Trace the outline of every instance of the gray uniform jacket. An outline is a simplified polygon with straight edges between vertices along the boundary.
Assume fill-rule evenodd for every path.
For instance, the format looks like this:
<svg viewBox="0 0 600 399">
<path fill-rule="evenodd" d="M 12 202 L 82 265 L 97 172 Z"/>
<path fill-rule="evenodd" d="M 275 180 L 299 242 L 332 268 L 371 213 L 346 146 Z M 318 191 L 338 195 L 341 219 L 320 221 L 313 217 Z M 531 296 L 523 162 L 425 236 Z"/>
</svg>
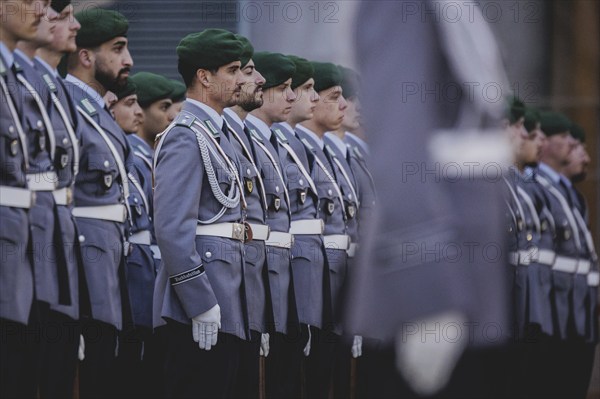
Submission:
<svg viewBox="0 0 600 399">
<path fill-rule="evenodd" d="M 260 164 L 254 163 L 254 147 L 244 131 L 247 127 L 240 125 L 241 120 L 237 120 L 225 112 L 224 117 L 233 133 L 229 132 L 229 139 L 236 152 L 240 165 L 240 173 L 244 187 L 247 205 L 246 212 L 246 219 L 249 224 L 265 225 L 266 207 L 266 200 L 263 196 L 264 184 L 260 178 Z M 266 263 L 266 248 L 264 240 L 259 240 L 255 238 L 244 245 L 244 257 L 245 267 L 244 284 L 247 295 L 248 321 L 249 329 L 263 333 L 267 331 L 267 297 L 268 281 Z"/>
<path fill-rule="evenodd" d="M 81 148 L 80 169 L 76 179 L 75 190 L 75 212 L 79 208 L 109 206 L 120 206 L 124 209 L 125 200 L 123 195 L 122 180 L 117 163 L 107 143 L 91 122 L 84 117 L 82 112 L 94 121 L 105 133 L 116 149 L 122 162 L 126 162 L 131 153 L 124 133 L 106 109 L 100 106 L 94 97 L 100 95 L 87 86 L 86 90 L 73 83 L 74 79 L 68 75 L 65 83 L 68 91 L 71 95 L 81 117 Z M 112 325 L 119 329 L 130 320 L 130 310 L 126 293 L 124 244 L 125 240 L 125 216 L 118 220 L 107 220 L 104 210 L 85 217 L 80 216 L 76 217 L 86 281 L 89 292 L 92 318 Z"/>
<path fill-rule="evenodd" d="M 294 236 L 294 242 L 292 248 L 292 272 L 294 284 L 295 299 L 299 322 L 319 328 L 323 328 L 323 304 L 324 288 L 329 293 L 329 287 L 324 287 L 324 254 L 322 238 L 320 234 L 299 234 Z M 311 169 L 305 148 L 288 124 L 274 124 L 272 128 L 281 146 L 280 151 L 284 174 L 290 199 L 291 220 L 298 222 L 318 219 L 317 212 L 318 197 L 296 163 L 298 161 L 309 176 Z M 294 153 L 294 157 L 290 156 L 290 151 Z"/>
<path fill-rule="evenodd" d="M 342 305 L 340 302 L 342 290 L 345 284 L 347 269 L 347 247 L 343 248 L 336 244 L 328 245 L 326 236 L 347 235 L 347 219 L 344 201 L 338 194 L 339 186 L 336 188 L 335 174 L 329 159 L 321 145 L 301 127 L 297 126 L 296 131 L 297 136 L 307 149 L 307 153 L 312 155 L 311 175 L 316 185 L 319 196 L 318 217 L 324 220 L 324 238 L 326 259 L 328 271 L 326 278 L 330 280 L 328 285 L 329 291 L 325 299 L 324 311 L 329 313 L 329 317 L 325 316 L 328 321 L 324 328 L 331 329 L 338 334 L 342 333 L 341 320 Z"/>
<path fill-rule="evenodd" d="M 248 116 L 245 121 L 250 134 L 249 139 L 253 141 L 255 150 L 255 160 L 260 166 L 265 189 L 267 210 L 266 215 L 266 223 L 271 228 L 271 233 L 276 232 L 289 233 L 291 218 L 288 195 L 279 152 L 279 144 L 267 125 L 252 116 Z M 291 269 L 291 245 L 287 248 L 267 244 L 267 262 L 269 281 L 270 300 L 273 318 L 271 328 L 274 332 L 287 333 L 289 327 L 296 318 L 296 311 L 293 305 L 294 299 Z"/>
<path fill-rule="evenodd" d="M 221 332 L 235 335 L 243 339 L 247 337 L 245 322 L 247 314 L 243 289 L 243 238 L 237 239 L 203 235 L 197 237 L 196 230 L 200 220 L 207 221 L 221 215 L 214 223 L 240 223 L 242 216 L 241 204 L 233 201 L 230 208 L 224 208 L 217 198 L 214 190 L 234 196 L 238 188 L 234 174 L 206 132 L 194 123 L 200 123 L 210 130 L 228 158 L 237 163 L 235 151 L 216 123 L 203 109 L 187 100 L 177 119 L 161 137 L 155 156 L 155 181 L 154 214 L 156 234 L 162 257 L 162 264 L 157 277 L 154 300 L 154 326 L 163 325 L 166 318 L 182 323 L 191 324 L 191 318 L 201 314 L 219 304 L 221 311 Z M 211 187 L 206 166 L 210 163 L 219 185 Z M 198 139 L 207 144 L 208 157 L 201 155 Z M 200 140 L 191 129 L 193 125 L 201 134 Z"/>
<path fill-rule="evenodd" d="M 31 306 L 35 296 L 31 259 L 27 250 L 30 237 L 29 231 L 28 212 L 26 205 L 8 204 L 4 202 L 8 196 L 3 191 L 1 200 L 0 213 L 0 244 L 3 257 L 0 261 L 0 317 L 6 319 L 24 324 L 28 323 Z M 16 76 L 11 68 L 11 64 L 0 55 L 0 77 L 2 85 L 0 96 L 0 189 L 25 189 L 27 185 L 26 178 L 28 154 L 27 132 L 21 135 L 17 126 L 22 125 L 24 130 L 29 128 L 25 123 L 24 113 L 30 112 L 26 103 L 20 101 L 23 96 L 21 84 L 17 84 Z M 31 195 L 25 191 L 25 202 L 30 202 Z M 14 107 L 9 107 L 9 101 Z"/>
<path fill-rule="evenodd" d="M 359 195 L 360 205 L 358 215 L 359 226 L 371 220 L 375 209 L 377 196 L 373 178 L 368 164 L 367 155 L 359 144 L 358 145 L 353 137 L 346 133 L 345 140 L 348 145 L 348 162 L 357 181 L 359 189 Z M 358 230 L 360 235 L 362 230 Z"/>
</svg>

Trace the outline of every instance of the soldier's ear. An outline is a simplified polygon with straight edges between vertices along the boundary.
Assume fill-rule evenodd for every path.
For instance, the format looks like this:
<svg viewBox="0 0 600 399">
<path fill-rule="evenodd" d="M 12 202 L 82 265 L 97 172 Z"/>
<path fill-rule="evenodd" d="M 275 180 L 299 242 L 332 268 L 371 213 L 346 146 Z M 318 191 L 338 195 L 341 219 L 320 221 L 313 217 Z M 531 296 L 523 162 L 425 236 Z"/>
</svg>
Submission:
<svg viewBox="0 0 600 399">
<path fill-rule="evenodd" d="M 196 72 L 196 77 L 198 81 L 202 86 L 206 88 L 210 87 L 210 86 L 212 82 L 212 75 L 208 70 L 204 69 L 198 69 Z"/>
<path fill-rule="evenodd" d="M 95 57 L 94 52 L 88 49 L 83 48 L 78 50 L 78 56 L 80 64 L 86 68 L 91 68 L 93 65 L 95 61 Z"/>
</svg>

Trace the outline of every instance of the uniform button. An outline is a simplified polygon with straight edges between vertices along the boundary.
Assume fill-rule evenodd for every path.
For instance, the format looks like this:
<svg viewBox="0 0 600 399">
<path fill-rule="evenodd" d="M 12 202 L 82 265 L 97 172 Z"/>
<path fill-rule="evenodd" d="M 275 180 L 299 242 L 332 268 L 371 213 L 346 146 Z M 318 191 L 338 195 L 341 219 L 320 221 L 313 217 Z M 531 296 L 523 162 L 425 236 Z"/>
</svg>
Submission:
<svg viewBox="0 0 600 399">
<path fill-rule="evenodd" d="M 138 201 L 137 197 L 134 197 L 134 203 L 138 203 Z"/>
<path fill-rule="evenodd" d="M 247 175 L 250 176 L 251 172 L 252 171 L 248 168 L 246 171 Z"/>
<path fill-rule="evenodd" d="M 348 197 L 351 201 L 353 198 L 352 199 L 352 194 L 349 194 Z"/>
<path fill-rule="evenodd" d="M 212 257 L 212 253 L 209 251 L 208 250 L 205 254 L 205 255 L 207 258 L 211 258 Z"/>
<path fill-rule="evenodd" d="M 37 122 L 37 126 L 38 128 L 42 128 L 43 124 L 41 120 L 38 120 Z"/>
<path fill-rule="evenodd" d="M 109 161 L 107 160 L 105 160 L 103 164 L 105 168 L 109 167 Z"/>
<path fill-rule="evenodd" d="M 9 133 L 14 133 L 15 129 L 13 125 L 10 125 L 8 129 Z"/>
<path fill-rule="evenodd" d="M 64 139 L 63 137 L 62 144 L 66 146 L 67 145 L 68 145 L 69 140 L 65 137 Z"/>
<path fill-rule="evenodd" d="M 280 190 L 279 186 L 278 185 L 277 187 L 276 185 L 275 190 L 278 194 Z"/>
<path fill-rule="evenodd" d="M 83 235 L 79 235 L 78 239 L 80 243 L 83 243 L 85 240 L 85 236 Z"/>
<path fill-rule="evenodd" d="M 330 197 L 333 193 L 331 189 L 328 190 L 328 195 L 330 195 Z"/>
<path fill-rule="evenodd" d="M 299 183 L 300 185 L 304 185 L 304 181 L 301 179 L 300 178 Z"/>
</svg>

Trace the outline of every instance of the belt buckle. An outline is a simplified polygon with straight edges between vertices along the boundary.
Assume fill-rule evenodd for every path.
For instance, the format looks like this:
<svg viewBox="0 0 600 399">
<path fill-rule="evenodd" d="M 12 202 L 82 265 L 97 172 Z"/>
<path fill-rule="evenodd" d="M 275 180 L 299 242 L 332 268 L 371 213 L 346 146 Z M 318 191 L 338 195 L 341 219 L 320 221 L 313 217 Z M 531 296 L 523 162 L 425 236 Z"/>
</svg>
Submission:
<svg viewBox="0 0 600 399">
<path fill-rule="evenodd" d="M 243 224 L 236 223 L 232 223 L 232 238 L 239 241 L 244 242 L 245 236 L 245 228 Z"/>
<path fill-rule="evenodd" d="M 244 228 L 244 235 L 242 241 L 245 243 L 252 241 L 253 237 L 253 231 L 251 226 L 248 222 L 244 222 L 243 224 Z M 236 227 L 234 225 L 234 236 Z"/>
</svg>

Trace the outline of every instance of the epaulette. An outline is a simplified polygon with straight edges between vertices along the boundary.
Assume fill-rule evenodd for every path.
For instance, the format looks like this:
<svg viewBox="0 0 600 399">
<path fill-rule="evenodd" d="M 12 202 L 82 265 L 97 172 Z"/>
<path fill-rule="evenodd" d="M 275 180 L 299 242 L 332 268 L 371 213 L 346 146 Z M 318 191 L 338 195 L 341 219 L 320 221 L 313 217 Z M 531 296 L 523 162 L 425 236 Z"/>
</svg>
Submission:
<svg viewBox="0 0 600 399">
<path fill-rule="evenodd" d="M 6 65 L 5 65 L 3 60 L 0 56 L 0 74 L 1 76 L 5 76 L 7 71 Z"/>
<path fill-rule="evenodd" d="M 353 146 L 352 148 L 353 152 L 357 157 L 358 159 L 363 160 L 364 158 L 362 154 L 358 148 L 359 147 Z"/>
<path fill-rule="evenodd" d="M 313 147 L 310 143 L 306 138 L 302 138 L 301 141 L 310 151 L 313 151 L 314 148 Z"/>
<path fill-rule="evenodd" d="M 335 152 L 330 146 L 330 145 L 326 144 L 328 145 L 325 145 L 326 150 L 327 150 L 330 155 L 331 156 L 335 158 L 336 157 L 337 157 Z"/>
<path fill-rule="evenodd" d="M 95 108 L 90 102 L 88 98 L 85 98 L 80 101 L 80 102 L 84 109 L 88 114 L 88 115 L 93 116 L 97 114 L 97 112 Z"/>
<path fill-rule="evenodd" d="M 15 61 L 14 60 L 14 64 L 13 64 L 15 72 L 18 73 L 22 72 L 23 70 L 19 63 Z"/>
<path fill-rule="evenodd" d="M 48 73 L 44 74 L 43 73 L 42 77 L 46 84 L 50 90 L 51 91 L 55 93 L 57 92 L 57 88 L 52 79 Z"/>
<path fill-rule="evenodd" d="M 288 143 L 288 141 L 283 132 L 278 128 L 276 128 L 275 130 L 274 128 L 274 133 L 275 133 L 279 141 L 286 144 Z"/>
<path fill-rule="evenodd" d="M 204 121 L 205 126 L 208 128 L 211 133 L 212 133 L 213 137 L 218 138 L 220 134 L 220 130 L 219 130 L 215 127 L 210 119 L 208 119 Z"/>
<path fill-rule="evenodd" d="M 261 143 L 263 142 L 263 137 L 255 130 L 257 129 L 250 129 L 250 131 L 254 138 Z"/>
<path fill-rule="evenodd" d="M 195 120 L 194 116 L 188 113 L 180 113 L 177 117 L 174 122 L 174 125 L 185 126 L 189 128 L 191 127 Z"/>
</svg>

